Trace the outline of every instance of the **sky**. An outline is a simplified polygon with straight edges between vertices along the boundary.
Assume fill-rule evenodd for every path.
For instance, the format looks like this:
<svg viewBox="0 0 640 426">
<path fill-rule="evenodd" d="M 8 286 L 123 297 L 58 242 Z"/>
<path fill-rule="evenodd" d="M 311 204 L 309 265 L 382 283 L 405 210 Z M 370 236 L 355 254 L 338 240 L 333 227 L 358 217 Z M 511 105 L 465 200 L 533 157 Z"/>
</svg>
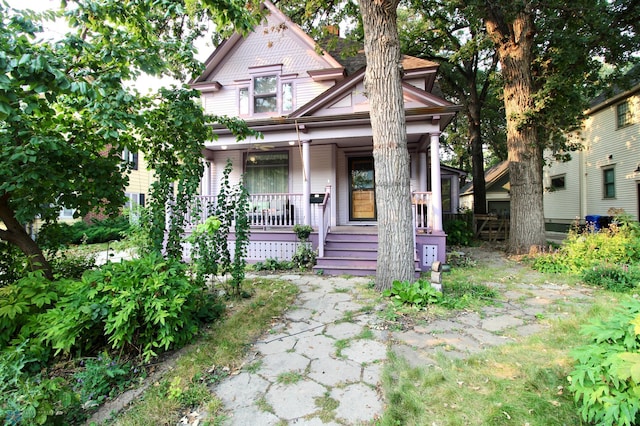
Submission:
<svg viewBox="0 0 640 426">
<path fill-rule="evenodd" d="M 9 5 L 16 9 L 30 9 L 38 12 L 50 9 L 59 9 L 61 0 L 6 0 Z M 135 87 L 142 93 L 147 93 L 149 90 L 154 91 L 163 86 L 170 86 L 172 83 L 178 85 L 187 82 L 182 82 L 168 78 L 161 79 L 145 75 L 143 75 L 136 81 L 130 85 Z M 63 21 L 50 22 L 45 24 L 45 29 L 44 38 L 50 38 L 54 39 L 65 34 L 68 28 Z M 200 43 L 195 44 L 198 49 L 197 58 L 204 62 L 208 58 L 214 48 L 203 39 Z"/>
</svg>

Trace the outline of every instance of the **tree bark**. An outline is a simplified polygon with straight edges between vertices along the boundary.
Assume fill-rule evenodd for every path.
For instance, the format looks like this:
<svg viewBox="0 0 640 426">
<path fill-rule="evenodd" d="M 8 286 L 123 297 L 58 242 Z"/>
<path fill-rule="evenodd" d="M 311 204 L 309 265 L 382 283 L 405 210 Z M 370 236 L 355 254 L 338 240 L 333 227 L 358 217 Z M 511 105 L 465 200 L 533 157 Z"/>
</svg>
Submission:
<svg viewBox="0 0 640 426">
<path fill-rule="evenodd" d="M 482 142 L 480 118 L 481 114 L 480 108 L 477 102 L 471 101 L 468 106 L 468 118 L 469 140 L 471 151 L 473 187 L 474 207 L 474 214 L 487 214 L 486 185 L 484 173 L 484 159 Z"/>
<path fill-rule="evenodd" d="M 398 0 L 359 0 L 365 35 L 365 52 L 367 63 L 365 78 L 365 87 L 370 104 L 370 113 L 373 138 L 373 152 L 375 171 L 375 188 L 378 217 L 378 247 L 376 289 L 381 290 L 390 288 L 394 280 L 410 281 L 414 279 L 414 267 L 415 248 L 413 242 L 413 228 L 410 195 L 410 165 L 407 144 L 405 116 L 402 86 L 401 82 L 402 74 L 400 45 L 397 28 L 397 12 Z"/>
<path fill-rule="evenodd" d="M 533 56 L 534 12 L 527 6 L 517 13 L 509 21 L 494 10 L 490 9 L 486 23 L 488 33 L 497 45 L 504 81 L 504 100 L 507 122 L 507 141 L 510 181 L 510 235 L 508 249 L 511 253 L 520 254 L 526 253 L 545 244 L 542 173 L 542 154 L 536 131 L 535 124 L 527 115 L 533 110 L 533 80 L 531 70 Z"/>
<path fill-rule="evenodd" d="M 10 194 L 6 193 L 0 197 L 0 220 L 4 223 L 6 230 L 0 229 L 0 239 L 4 240 L 18 247 L 24 253 L 27 258 L 32 271 L 41 270 L 48 279 L 54 279 L 50 265 L 46 260 L 42 251 L 35 241 L 29 235 L 24 228 L 15 217 L 15 213 L 9 204 Z"/>
</svg>

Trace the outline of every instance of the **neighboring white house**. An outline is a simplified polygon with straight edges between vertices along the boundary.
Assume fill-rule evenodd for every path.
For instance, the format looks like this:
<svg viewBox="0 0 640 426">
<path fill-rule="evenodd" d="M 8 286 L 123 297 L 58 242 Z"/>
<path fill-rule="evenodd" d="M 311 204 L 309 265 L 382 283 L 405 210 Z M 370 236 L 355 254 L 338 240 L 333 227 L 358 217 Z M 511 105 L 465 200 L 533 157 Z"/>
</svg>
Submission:
<svg viewBox="0 0 640 426">
<path fill-rule="evenodd" d="M 355 58 L 340 58 L 320 49 L 316 43 L 268 1 L 263 4 L 269 13 L 263 23 L 245 37 L 235 34 L 218 46 L 206 62 L 206 70 L 189 84 L 201 91 L 203 105 L 207 113 L 240 117 L 264 135 L 263 139 L 252 138 L 238 143 L 229 131 L 221 126 L 213 127 L 218 140 L 207 142 L 204 154 L 207 167 L 202 182 L 202 196 L 216 197 L 226 159 L 233 163 L 232 183 L 239 181 L 242 174 L 250 195 L 252 232 L 249 254 L 249 260 L 263 260 L 270 257 L 288 258 L 295 248 L 295 237 L 290 227 L 297 222 L 314 226 L 313 242 L 324 261 L 337 255 L 329 250 L 338 232 L 354 231 L 350 238 L 361 240 L 364 231 L 375 229 L 378 206 L 375 201 L 372 134 L 369 115 L 369 104 L 364 88 L 364 55 L 361 50 Z M 440 184 L 443 177 L 438 156 L 440 134 L 460 108 L 432 93 L 438 65 L 433 62 L 406 56 L 401 60 L 405 71 L 403 81 L 408 145 L 411 158 L 411 174 L 412 202 L 416 219 L 416 251 L 421 269 L 426 269 L 434 259 L 445 261 L 445 235 L 442 229 L 443 198 L 447 208 L 457 212 L 458 174 L 447 171 L 446 185 Z M 326 263 L 323 272 L 341 271 Z M 441 195 L 443 188 L 451 193 Z"/>
<path fill-rule="evenodd" d="M 571 160 L 567 162 L 552 161 L 544 170 L 544 213 L 547 229 L 559 231 L 566 230 L 569 225 L 578 219 L 583 224 L 586 218 L 595 219 L 599 216 L 610 216 L 612 209 L 622 209 L 637 221 L 640 213 L 640 83 L 629 90 L 617 94 L 609 98 L 601 97 L 593 101 L 580 131 L 573 135 L 574 140 L 582 144 L 583 150 L 571 153 Z"/>
</svg>

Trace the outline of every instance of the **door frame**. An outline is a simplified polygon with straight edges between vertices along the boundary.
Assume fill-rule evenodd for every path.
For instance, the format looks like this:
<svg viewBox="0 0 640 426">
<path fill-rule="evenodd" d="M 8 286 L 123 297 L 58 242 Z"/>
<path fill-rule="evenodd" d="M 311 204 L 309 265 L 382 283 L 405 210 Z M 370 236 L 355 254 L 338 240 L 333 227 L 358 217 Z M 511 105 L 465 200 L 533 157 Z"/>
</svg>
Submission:
<svg viewBox="0 0 640 426">
<path fill-rule="evenodd" d="M 356 156 L 351 156 L 347 158 L 348 191 L 348 208 L 349 212 L 348 217 L 348 221 L 359 222 L 373 222 L 377 221 L 377 203 L 375 197 L 375 172 L 373 156 L 371 155 L 360 155 Z M 353 163 L 362 162 L 364 161 L 371 161 L 371 170 L 373 173 L 373 186 L 371 190 L 373 192 L 374 200 L 374 214 L 372 218 L 353 218 L 353 186 L 352 177 Z"/>
</svg>

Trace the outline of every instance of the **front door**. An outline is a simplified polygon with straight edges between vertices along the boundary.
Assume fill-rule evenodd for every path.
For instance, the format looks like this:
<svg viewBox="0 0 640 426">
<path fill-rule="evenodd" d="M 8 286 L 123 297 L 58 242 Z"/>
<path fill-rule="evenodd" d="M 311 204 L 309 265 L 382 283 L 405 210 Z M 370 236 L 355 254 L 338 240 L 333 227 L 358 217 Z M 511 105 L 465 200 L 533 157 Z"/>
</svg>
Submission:
<svg viewBox="0 0 640 426">
<path fill-rule="evenodd" d="M 372 157 L 358 157 L 356 158 L 350 158 L 348 164 L 349 169 L 350 191 L 350 215 L 349 219 L 353 221 L 376 221 L 375 185 L 374 172 L 374 163 Z"/>
</svg>

